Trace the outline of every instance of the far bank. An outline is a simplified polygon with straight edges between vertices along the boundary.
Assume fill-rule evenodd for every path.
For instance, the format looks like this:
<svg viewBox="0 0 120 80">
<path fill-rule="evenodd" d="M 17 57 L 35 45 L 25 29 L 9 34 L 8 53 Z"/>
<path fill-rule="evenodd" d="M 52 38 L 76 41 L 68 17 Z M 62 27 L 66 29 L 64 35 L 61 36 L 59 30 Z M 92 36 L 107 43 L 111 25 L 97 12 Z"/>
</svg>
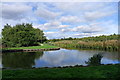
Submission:
<svg viewBox="0 0 120 80">
<path fill-rule="evenodd" d="M 43 44 L 40 46 L 36 46 L 22 47 L 16 47 L 8 48 L 4 48 L 3 47 L 2 52 L 28 52 L 37 51 L 41 51 L 54 50 L 59 50 L 60 48 L 56 46 L 52 46 L 47 44 Z"/>
</svg>

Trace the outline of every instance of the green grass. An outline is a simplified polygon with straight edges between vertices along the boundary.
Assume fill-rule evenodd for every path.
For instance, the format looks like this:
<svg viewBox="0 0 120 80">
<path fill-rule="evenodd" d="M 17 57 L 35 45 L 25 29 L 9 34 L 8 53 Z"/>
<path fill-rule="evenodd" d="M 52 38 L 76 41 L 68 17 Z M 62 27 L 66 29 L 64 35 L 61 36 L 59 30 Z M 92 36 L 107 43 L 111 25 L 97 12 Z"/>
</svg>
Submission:
<svg viewBox="0 0 120 80">
<path fill-rule="evenodd" d="M 43 46 L 35 46 L 23 47 L 19 47 L 7 48 L 2 48 L 5 49 L 9 50 L 18 49 L 42 49 L 55 48 L 59 48 L 57 46 L 53 46 L 46 44 L 41 45 Z"/>
<path fill-rule="evenodd" d="M 50 78 L 48 79 L 53 78 L 58 78 L 56 79 L 61 78 L 118 78 L 118 77 L 120 78 L 119 74 L 120 72 L 120 64 L 116 64 L 118 65 L 105 65 L 97 66 L 81 67 L 73 67 L 69 68 L 71 67 L 67 68 L 45 68 L 35 69 L 31 69 L 15 70 L 3 70 L 2 75 L 3 79 L 6 78 Z"/>
</svg>

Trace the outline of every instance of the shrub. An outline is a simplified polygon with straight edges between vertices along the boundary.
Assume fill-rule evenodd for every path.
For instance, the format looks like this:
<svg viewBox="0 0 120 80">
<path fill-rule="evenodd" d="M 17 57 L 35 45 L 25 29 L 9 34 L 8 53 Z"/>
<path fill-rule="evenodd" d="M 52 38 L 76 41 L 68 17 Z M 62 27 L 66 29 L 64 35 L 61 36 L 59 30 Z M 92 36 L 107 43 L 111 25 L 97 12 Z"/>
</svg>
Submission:
<svg viewBox="0 0 120 80">
<path fill-rule="evenodd" d="M 84 62 L 87 64 L 90 65 L 100 65 L 101 64 L 101 60 L 103 56 L 101 55 L 103 54 L 97 53 L 99 54 L 94 54 L 93 57 L 89 58 L 89 60 Z"/>
</svg>

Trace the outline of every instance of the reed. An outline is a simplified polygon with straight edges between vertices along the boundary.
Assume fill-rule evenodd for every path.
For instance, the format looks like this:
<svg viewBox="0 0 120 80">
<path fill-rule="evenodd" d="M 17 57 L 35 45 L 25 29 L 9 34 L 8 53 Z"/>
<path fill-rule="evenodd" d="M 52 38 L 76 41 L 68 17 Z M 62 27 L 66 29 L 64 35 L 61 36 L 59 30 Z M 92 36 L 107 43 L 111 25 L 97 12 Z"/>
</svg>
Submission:
<svg viewBox="0 0 120 80">
<path fill-rule="evenodd" d="M 88 41 L 74 40 L 61 40 L 63 41 L 52 42 L 52 44 L 53 44 L 60 47 L 65 48 L 74 48 L 87 49 L 95 49 L 109 51 L 118 51 L 118 40 L 114 40 L 100 41 Z"/>
</svg>

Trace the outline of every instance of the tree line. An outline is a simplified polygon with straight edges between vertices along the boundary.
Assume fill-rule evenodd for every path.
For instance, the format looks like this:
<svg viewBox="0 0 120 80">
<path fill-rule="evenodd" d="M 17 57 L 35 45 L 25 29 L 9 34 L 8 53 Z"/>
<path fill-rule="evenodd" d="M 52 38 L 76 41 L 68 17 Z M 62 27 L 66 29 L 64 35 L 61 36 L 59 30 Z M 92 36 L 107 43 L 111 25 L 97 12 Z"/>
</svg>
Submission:
<svg viewBox="0 0 120 80">
<path fill-rule="evenodd" d="M 120 46 L 119 35 L 115 34 L 114 34 L 107 36 L 103 35 L 101 36 L 91 37 L 77 38 L 70 38 L 72 37 L 68 38 L 56 39 L 52 39 L 50 40 L 54 46 L 55 45 L 63 48 L 72 48 L 87 49 L 96 49 L 101 50 L 114 51 L 118 51 Z"/>
<path fill-rule="evenodd" d="M 97 36 L 93 37 L 95 36 L 90 37 L 78 38 L 73 38 L 71 37 L 58 39 L 51 39 L 48 41 L 54 42 L 64 40 L 76 40 L 87 41 L 85 42 L 90 41 L 100 41 L 113 40 L 118 40 L 119 36 L 120 35 L 114 34 L 110 35 L 106 36 L 106 35 Z"/>
<path fill-rule="evenodd" d="M 39 43 L 42 43 L 47 40 L 46 37 L 46 35 L 45 37 L 43 31 L 37 28 L 37 29 L 32 27 L 32 24 L 26 23 L 27 24 L 24 23 L 22 24 L 18 24 L 14 26 L 12 26 L 8 24 L 6 24 L 2 30 L 2 45 L 6 47 L 17 47 L 28 46 L 32 46 L 39 45 Z"/>
</svg>

